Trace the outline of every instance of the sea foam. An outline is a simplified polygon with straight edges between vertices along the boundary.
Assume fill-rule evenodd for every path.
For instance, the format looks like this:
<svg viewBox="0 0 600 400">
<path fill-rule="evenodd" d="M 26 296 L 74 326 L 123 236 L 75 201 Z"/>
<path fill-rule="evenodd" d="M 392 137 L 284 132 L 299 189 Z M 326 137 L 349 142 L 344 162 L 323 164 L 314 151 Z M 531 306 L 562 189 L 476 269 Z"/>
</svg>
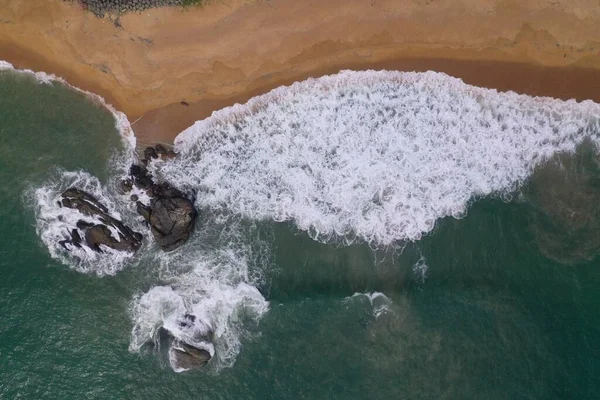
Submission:
<svg viewBox="0 0 600 400">
<path fill-rule="evenodd" d="M 590 101 L 578 102 L 526 96 L 475 87 L 441 73 L 369 72 L 344 71 L 336 75 L 313 79 L 276 89 L 247 103 L 220 110 L 181 133 L 174 142 L 180 157 L 161 166 L 161 173 L 177 186 L 198 189 L 197 206 L 232 212 L 256 220 L 292 221 L 315 239 L 324 242 L 336 240 L 351 244 L 356 239 L 378 245 L 392 245 L 401 241 L 416 241 L 433 229 L 437 220 L 446 216 L 463 217 L 472 200 L 485 196 L 508 194 L 525 181 L 536 167 L 557 152 L 570 152 L 587 137 L 598 142 L 600 105 Z"/>
</svg>

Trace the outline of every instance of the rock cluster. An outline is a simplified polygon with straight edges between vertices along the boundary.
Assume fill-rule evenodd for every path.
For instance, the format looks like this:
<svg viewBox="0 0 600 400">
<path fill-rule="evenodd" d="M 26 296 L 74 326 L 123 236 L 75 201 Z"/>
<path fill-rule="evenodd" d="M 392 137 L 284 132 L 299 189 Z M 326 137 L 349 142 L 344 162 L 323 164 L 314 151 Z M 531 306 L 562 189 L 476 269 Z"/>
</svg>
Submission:
<svg viewBox="0 0 600 400">
<path fill-rule="evenodd" d="M 102 17 L 107 13 L 140 12 L 150 8 L 165 6 L 182 6 L 189 3 L 184 0 L 79 0 L 79 3 L 86 9 L 98 16 Z"/>
<path fill-rule="evenodd" d="M 175 157 L 175 153 L 168 151 L 161 145 L 145 148 L 144 157 L 140 165 L 133 164 L 130 169 L 130 179 L 122 182 L 122 187 L 125 192 L 133 186 L 145 191 L 151 199 L 150 204 L 146 205 L 140 201 L 136 195 L 131 196 L 132 201 L 136 201 L 136 210 L 147 222 L 158 245 L 165 251 L 171 251 L 176 249 L 186 242 L 193 230 L 197 216 L 193 203 L 193 199 L 188 198 L 185 194 L 165 182 L 156 184 L 146 167 L 150 159 L 161 158 L 165 159 Z"/>
<path fill-rule="evenodd" d="M 117 219 L 108 214 L 108 209 L 93 196 L 88 193 L 76 188 L 70 188 L 62 193 L 61 200 L 58 206 L 74 209 L 83 215 L 99 220 L 101 223 L 93 223 L 80 219 L 75 226 L 70 232 L 70 238 L 60 241 L 59 244 L 67 250 L 72 246 L 79 248 L 83 245 L 85 245 L 95 252 L 102 252 L 101 246 L 105 246 L 114 250 L 134 252 L 141 246 L 141 242 L 143 238 L 142 234 L 134 231 Z M 114 237 L 110 228 L 113 228 L 118 234 L 118 239 Z"/>
</svg>

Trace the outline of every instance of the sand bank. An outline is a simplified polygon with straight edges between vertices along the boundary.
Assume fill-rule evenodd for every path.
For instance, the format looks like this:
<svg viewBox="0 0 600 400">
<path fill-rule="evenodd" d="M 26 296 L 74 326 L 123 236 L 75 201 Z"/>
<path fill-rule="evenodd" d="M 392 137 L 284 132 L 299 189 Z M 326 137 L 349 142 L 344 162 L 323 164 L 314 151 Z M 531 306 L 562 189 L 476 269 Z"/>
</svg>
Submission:
<svg viewBox="0 0 600 400">
<path fill-rule="evenodd" d="M 0 0 L 0 58 L 20 67 L 58 74 L 80 88 L 100 94 L 127 114 L 132 122 L 143 116 L 133 127 L 141 142 L 170 141 L 184 128 L 215 110 L 294 81 L 348 69 L 438 70 L 459 77 L 474 85 L 554 97 L 600 100 L 600 9 L 596 0 L 551 1 L 445 0 L 256 0 L 216 0 L 203 7 L 191 9 L 163 8 L 121 17 L 118 24 L 107 18 L 101 20 L 73 5 L 59 0 L 32 1 Z"/>
</svg>

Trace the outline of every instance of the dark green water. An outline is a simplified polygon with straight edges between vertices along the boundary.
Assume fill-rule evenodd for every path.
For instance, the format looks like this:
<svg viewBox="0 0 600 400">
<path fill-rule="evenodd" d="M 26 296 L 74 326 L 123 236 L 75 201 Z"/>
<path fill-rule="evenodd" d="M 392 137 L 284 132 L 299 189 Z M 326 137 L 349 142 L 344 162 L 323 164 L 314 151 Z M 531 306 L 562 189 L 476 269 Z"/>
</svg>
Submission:
<svg viewBox="0 0 600 400">
<path fill-rule="evenodd" d="M 133 265 L 112 278 L 77 273 L 51 258 L 36 233 L 34 212 L 23 193 L 53 177 L 53 168 L 84 169 L 104 180 L 109 176 L 108 160 L 121 144 L 111 115 L 61 85 L 40 85 L 27 76 L 0 73 L 0 274 L 0 399 L 163 399 L 167 398 L 234 399 L 439 399 L 596 399 L 600 390 L 600 313 L 599 213 L 600 173 L 590 146 L 585 144 L 576 156 L 562 157 L 562 168 L 550 166 L 539 171 L 513 202 L 484 198 L 473 205 L 464 219 L 443 219 L 432 234 L 401 251 L 373 251 L 366 245 L 343 247 L 320 244 L 286 224 L 263 224 L 259 229 L 271 243 L 273 264 L 264 270 L 267 282 L 260 288 L 271 305 L 252 339 L 242 339 L 242 348 L 232 368 L 175 374 L 162 357 L 148 350 L 138 354 L 128 352 L 132 322 L 129 309 L 133 297 L 155 285 L 151 264 Z M 383 292 L 393 303 L 378 318 L 365 295 L 348 299 L 354 292 Z M 428 269 L 424 282 L 412 267 L 424 255 Z M 580 220 L 567 219 L 573 211 L 584 214 Z"/>
</svg>

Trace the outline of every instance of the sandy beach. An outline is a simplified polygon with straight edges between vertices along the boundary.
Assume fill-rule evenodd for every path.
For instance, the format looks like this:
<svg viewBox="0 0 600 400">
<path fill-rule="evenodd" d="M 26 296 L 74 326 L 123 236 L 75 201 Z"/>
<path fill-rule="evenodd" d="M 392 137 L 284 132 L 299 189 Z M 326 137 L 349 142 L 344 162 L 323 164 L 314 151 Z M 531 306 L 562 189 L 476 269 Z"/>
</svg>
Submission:
<svg viewBox="0 0 600 400">
<path fill-rule="evenodd" d="M 458 77 L 473 85 L 553 97 L 600 100 L 600 8 L 597 1 L 587 0 L 571 1 L 421 0 L 417 1 L 371 0 L 296 1 L 292 0 L 253 1 L 231 0 L 211 1 L 203 7 L 189 9 L 163 8 L 120 17 L 117 24 L 112 18 L 99 19 L 76 5 L 59 0 L 31 1 L 0 0 L 0 59 L 11 62 L 17 67 L 57 74 L 76 86 L 98 94 L 127 114 L 141 143 L 172 142 L 177 133 L 213 111 L 268 91 L 278 86 L 347 69 L 437 70 Z"/>
</svg>

